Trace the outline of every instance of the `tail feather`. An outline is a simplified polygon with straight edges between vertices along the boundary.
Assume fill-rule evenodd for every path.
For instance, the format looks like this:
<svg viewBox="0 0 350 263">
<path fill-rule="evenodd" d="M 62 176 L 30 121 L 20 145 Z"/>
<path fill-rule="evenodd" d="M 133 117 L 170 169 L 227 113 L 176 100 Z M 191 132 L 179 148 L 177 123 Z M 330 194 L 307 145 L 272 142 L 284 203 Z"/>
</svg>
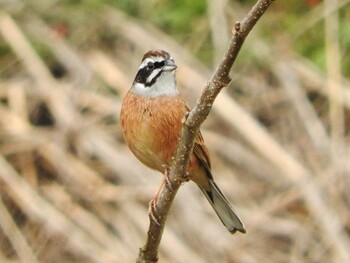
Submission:
<svg viewBox="0 0 350 263">
<path fill-rule="evenodd" d="M 200 186 L 200 188 L 210 203 L 220 219 L 226 228 L 233 234 L 237 231 L 244 233 L 246 233 L 246 229 L 245 229 L 244 225 L 229 202 L 220 190 L 213 180 L 210 180 L 210 192 Z"/>
</svg>

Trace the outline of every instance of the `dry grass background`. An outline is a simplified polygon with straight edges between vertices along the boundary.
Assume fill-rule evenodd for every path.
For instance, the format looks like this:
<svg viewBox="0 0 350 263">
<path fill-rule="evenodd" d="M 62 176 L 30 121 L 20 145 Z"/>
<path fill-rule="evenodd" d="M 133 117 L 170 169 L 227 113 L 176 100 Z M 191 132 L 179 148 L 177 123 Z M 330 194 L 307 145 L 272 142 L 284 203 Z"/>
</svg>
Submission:
<svg viewBox="0 0 350 263">
<path fill-rule="evenodd" d="M 180 91 L 192 106 L 212 71 L 195 59 L 192 54 L 201 43 L 182 45 L 153 26 L 130 18 L 120 11 L 109 6 L 98 11 L 91 19 L 91 24 L 72 32 L 74 41 L 68 42 L 59 34 L 59 29 L 46 21 L 40 14 L 52 12 L 52 2 L 34 1 L 28 12 L 28 3 L 2 1 L 3 9 L 0 14 L 0 41 L 12 51 L 1 57 L 0 83 L 0 263 L 27 262 L 133 262 L 145 238 L 148 225 L 147 207 L 148 203 L 161 180 L 161 176 L 139 164 L 122 142 L 118 117 L 122 96 L 129 88 L 143 53 L 152 48 L 163 48 L 170 52 L 179 66 L 177 76 Z M 215 178 L 245 222 L 248 234 L 230 236 L 194 184 L 186 184 L 181 188 L 171 212 L 161 246 L 160 262 L 184 263 L 219 262 L 350 262 L 350 194 L 349 129 L 350 83 L 341 75 L 339 44 L 337 40 L 337 12 L 326 19 L 327 72 L 321 72 L 310 62 L 294 53 L 283 36 L 278 43 L 268 45 L 259 38 L 263 26 L 258 26 L 248 38 L 244 52 L 251 53 L 253 61 L 242 61 L 235 67 L 232 85 L 220 95 L 209 118 L 203 128 L 203 133 L 212 155 Z M 228 22 L 244 14 L 244 9 L 228 7 L 226 1 L 216 1 L 208 10 L 208 24 L 202 38 L 194 38 L 202 42 L 210 31 L 218 60 L 229 36 Z M 324 13 L 321 6 L 308 16 L 316 21 Z M 100 40 L 97 32 L 107 32 L 110 38 Z M 38 51 L 38 46 L 50 54 L 49 59 Z M 33 7 L 40 6 L 40 12 L 33 12 Z M 305 29 L 301 27 L 296 36 Z"/>
</svg>

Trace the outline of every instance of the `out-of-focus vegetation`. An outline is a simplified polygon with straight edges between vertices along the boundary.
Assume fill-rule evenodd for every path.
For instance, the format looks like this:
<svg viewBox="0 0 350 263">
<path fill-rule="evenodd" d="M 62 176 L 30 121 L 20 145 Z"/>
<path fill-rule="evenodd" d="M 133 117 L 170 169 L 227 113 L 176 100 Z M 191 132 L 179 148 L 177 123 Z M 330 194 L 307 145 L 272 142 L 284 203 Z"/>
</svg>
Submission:
<svg viewBox="0 0 350 263">
<path fill-rule="evenodd" d="M 208 1 L 200 1 L 180 0 L 170 1 L 154 0 L 150 1 L 128 0 L 100 0 L 77 1 L 65 0 L 61 1 L 28 1 L 26 10 L 19 10 L 19 19 L 25 11 L 31 11 L 43 17 L 49 24 L 64 27 L 63 31 L 67 31 L 67 41 L 71 41 L 81 45 L 99 44 L 102 48 L 108 44 L 108 40 L 114 41 L 115 33 L 100 29 L 104 22 L 99 21 L 99 12 L 108 6 L 122 10 L 128 14 L 147 23 L 153 24 L 172 36 L 186 47 L 193 50 L 193 54 L 206 64 L 211 66 L 213 55 L 213 47 L 208 30 L 209 24 L 207 14 Z M 311 60 L 322 69 L 325 69 L 324 23 L 322 18 L 323 10 L 319 0 L 305 0 L 303 1 L 277 1 L 270 11 L 273 15 L 264 18 L 259 25 L 261 29 L 260 34 L 261 39 L 270 43 L 277 41 L 283 38 L 290 47 L 301 55 Z M 350 13 L 349 8 L 342 8 L 339 13 L 339 25 L 340 45 L 344 54 L 348 53 L 350 45 L 350 31 L 348 27 Z M 252 6 L 256 1 L 228 1 L 232 4 L 226 9 L 229 23 L 241 19 L 240 10 Z M 350 73 L 350 60 L 342 59 L 342 71 L 347 77 Z M 8 48 L 0 46 L 0 52 L 6 52 Z M 309 26 L 309 21 L 318 18 L 315 23 Z M 48 5 L 55 12 L 47 12 Z M 20 5 L 18 0 L 14 2 L 13 6 Z"/>
<path fill-rule="evenodd" d="M 167 49 L 178 64 L 177 79 L 180 92 L 191 106 L 196 101 L 229 40 L 234 22 L 241 19 L 256 1 L 212 0 L 203 1 L 179 0 L 28 0 L 0 0 L 0 262 L 102 262 L 133 262 L 144 239 L 148 223 L 147 206 L 162 177 L 138 163 L 124 144 L 119 127 L 119 110 L 123 94 L 129 89 L 144 52 L 154 48 Z M 248 235 L 229 235 L 193 184 L 185 184 L 179 192 L 167 225 L 160 253 L 161 262 L 181 263 L 226 262 L 350 262 L 350 185 L 349 181 L 350 105 L 350 59 L 349 1 L 336 1 L 326 9 L 323 4 L 332 0 L 275 1 L 275 2 L 247 38 L 232 72 L 232 83 L 218 98 L 210 115 L 203 128 L 203 133 L 212 157 L 215 178 L 246 224 Z M 326 20 L 331 8 L 338 18 Z M 334 30 L 327 33 L 325 28 L 333 23 Z"/>
</svg>

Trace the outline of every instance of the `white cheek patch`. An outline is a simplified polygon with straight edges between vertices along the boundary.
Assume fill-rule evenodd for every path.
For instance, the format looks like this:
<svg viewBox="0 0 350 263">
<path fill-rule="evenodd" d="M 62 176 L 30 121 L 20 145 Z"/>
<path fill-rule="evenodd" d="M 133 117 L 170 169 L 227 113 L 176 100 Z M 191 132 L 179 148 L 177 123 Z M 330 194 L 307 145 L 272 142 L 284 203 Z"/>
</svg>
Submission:
<svg viewBox="0 0 350 263">
<path fill-rule="evenodd" d="M 153 82 L 151 81 L 160 73 L 162 69 L 154 69 L 147 79 L 146 82 L 147 83 Z"/>
<path fill-rule="evenodd" d="M 178 92 L 176 88 L 175 76 L 174 72 L 166 72 L 160 76 L 154 84 L 150 87 L 146 87 L 144 84 L 140 83 L 134 83 L 131 89 L 133 92 L 139 95 L 148 97 L 153 98 L 160 96 L 178 96 Z"/>
<path fill-rule="evenodd" d="M 149 88 L 146 88 L 144 84 L 140 83 L 134 83 L 133 87 L 132 88 L 132 89 L 141 93 L 148 89 Z"/>
</svg>

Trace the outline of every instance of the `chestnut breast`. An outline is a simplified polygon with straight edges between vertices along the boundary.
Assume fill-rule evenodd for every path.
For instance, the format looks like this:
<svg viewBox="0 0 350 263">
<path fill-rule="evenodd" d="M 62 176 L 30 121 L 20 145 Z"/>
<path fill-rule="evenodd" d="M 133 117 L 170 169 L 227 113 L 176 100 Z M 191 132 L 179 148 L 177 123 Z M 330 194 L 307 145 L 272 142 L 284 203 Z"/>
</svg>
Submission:
<svg viewBox="0 0 350 263">
<path fill-rule="evenodd" d="M 126 142 L 133 153 L 139 160 L 147 166 L 160 172 L 164 172 L 163 164 L 167 165 L 171 165 L 171 159 L 174 155 L 178 144 L 179 136 L 182 125 L 182 119 L 187 110 L 184 102 L 180 96 L 159 96 L 155 98 L 151 98 L 134 94 L 131 90 L 125 96 L 120 114 L 122 130 Z"/>
</svg>

